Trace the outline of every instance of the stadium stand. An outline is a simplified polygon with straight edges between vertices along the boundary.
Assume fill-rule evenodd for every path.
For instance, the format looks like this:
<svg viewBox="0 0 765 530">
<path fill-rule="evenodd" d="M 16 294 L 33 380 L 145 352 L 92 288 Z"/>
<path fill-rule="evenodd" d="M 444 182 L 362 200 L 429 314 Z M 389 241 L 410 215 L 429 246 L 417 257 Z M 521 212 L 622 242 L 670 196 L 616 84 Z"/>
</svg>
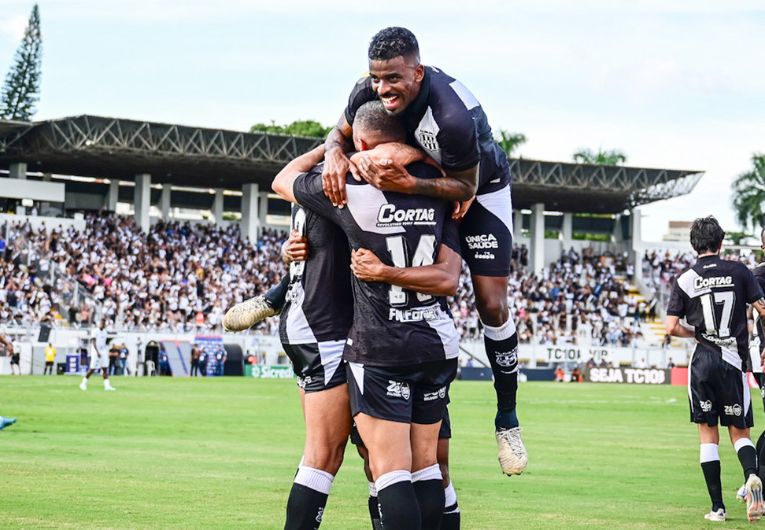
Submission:
<svg viewBox="0 0 765 530">
<path fill-rule="evenodd" d="M 21 324 L 44 323 L 72 327 L 89 326 L 103 317 L 110 329 L 133 331 L 219 331 L 223 312 L 231 305 L 265 290 L 287 272 L 279 256 L 285 233 L 267 229 L 253 246 L 239 237 L 238 225 L 222 226 L 159 221 L 144 235 L 130 218 L 108 214 L 93 214 L 86 216 L 86 228 L 82 233 L 74 229 L 35 230 L 28 224 L 10 224 L 3 239 L 5 249 L 0 260 L 0 318 Z M 627 265 L 624 257 L 597 253 L 587 247 L 580 253 L 571 248 L 537 275 L 526 270 L 528 251 L 523 245 L 514 247 L 512 275 L 507 296 L 518 325 L 521 342 L 541 344 L 577 344 L 585 333 L 588 344 L 630 346 L 642 336 L 641 323 L 646 317 L 647 301 L 633 292 L 625 280 Z M 464 269 L 452 310 L 464 339 L 480 338 L 481 328 L 469 275 Z M 276 318 L 255 329 L 268 334 L 276 333 Z"/>
<path fill-rule="evenodd" d="M 103 317 L 111 329 L 144 331 L 166 329 L 177 331 L 219 330 L 223 313 L 227 307 L 272 285 L 286 270 L 279 257 L 284 234 L 267 229 L 253 246 L 240 238 L 237 224 L 226 227 L 204 224 L 158 222 L 144 235 L 130 218 L 96 214 L 88 216 L 84 233 L 70 229 L 34 230 L 27 224 L 10 225 L 5 238 L 6 248 L 0 260 L 0 315 L 6 315 L 17 323 L 49 322 L 64 326 L 86 326 Z M 270 322 L 260 331 L 275 332 L 275 322 Z"/>
</svg>

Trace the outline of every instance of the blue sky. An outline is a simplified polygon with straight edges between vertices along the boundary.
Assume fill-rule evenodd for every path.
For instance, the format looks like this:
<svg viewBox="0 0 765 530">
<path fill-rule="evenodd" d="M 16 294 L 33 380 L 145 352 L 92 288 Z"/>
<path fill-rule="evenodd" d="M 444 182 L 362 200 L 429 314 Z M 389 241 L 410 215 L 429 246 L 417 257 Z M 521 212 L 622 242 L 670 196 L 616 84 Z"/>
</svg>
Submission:
<svg viewBox="0 0 765 530">
<path fill-rule="evenodd" d="M 707 174 L 691 195 L 646 207 L 643 228 L 648 238 L 659 239 L 670 219 L 690 219 L 713 212 L 729 229 L 735 226 L 729 200 L 731 179 L 749 167 L 752 152 L 765 152 L 765 70 L 762 55 L 765 45 L 765 4 L 758 1 L 617 1 L 613 0 L 545 1 L 402 2 L 393 0 L 380 4 L 329 0 L 264 2 L 233 0 L 179 2 L 90 0 L 40 0 L 44 48 L 42 94 L 37 118 L 44 119 L 85 113 L 246 130 L 253 122 L 312 118 L 330 124 L 340 115 L 351 87 L 366 68 L 365 51 L 370 36 L 387 25 L 407 25 L 419 38 L 423 62 L 438 66 L 468 85 L 486 109 L 493 127 L 526 133 L 530 141 L 519 150 L 523 157 L 567 161 L 579 147 L 619 148 L 628 154 L 628 165 L 707 170 Z M 0 71 L 7 71 L 31 9 L 32 1 L 2 0 L 0 7 Z"/>
</svg>

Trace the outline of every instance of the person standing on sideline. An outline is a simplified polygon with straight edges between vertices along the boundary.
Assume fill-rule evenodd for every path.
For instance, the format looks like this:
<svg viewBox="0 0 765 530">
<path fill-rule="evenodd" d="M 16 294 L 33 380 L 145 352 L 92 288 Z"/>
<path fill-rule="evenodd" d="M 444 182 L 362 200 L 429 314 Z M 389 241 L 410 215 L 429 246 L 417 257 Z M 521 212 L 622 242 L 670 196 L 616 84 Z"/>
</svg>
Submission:
<svg viewBox="0 0 765 530">
<path fill-rule="evenodd" d="M 190 376 L 195 377 L 199 376 L 199 371 L 200 351 L 196 344 L 193 344 L 191 351 L 191 371 Z"/>
<path fill-rule="evenodd" d="M 727 520 L 722 495 L 718 422 L 727 428 L 744 473 L 747 516 L 750 522 L 759 520 L 765 510 L 762 491 L 762 482 L 758 475 L 757 451 L 750 437 L 750 429 L 753 425 L 753 413 L 749 387 L 744 370 L 749 358 L 747 304 L 751 304 L 760 317 L 765 317 L 765 300 L 761 289 L 750 270 L 742 263 L 720 259 L 719 255 L 725 233 L 713 216 L 694 220 L 690 233 L 690 243 L 699 258 L 695 264 L 677 277 L 667 309 L 666 335 L 696 339 L 696 345 L 690 359 L 688 387 L 691 421 L 697 424 L 700 438 L 700 463 L 712 505 L 711 511 L 704 516 L 707 520 L 721 522 Z M 680 318 L 685 318 L 689 327 L 680 324 Z"/>
<path fill-rule="evenodd" d="M 54 363 L 57 353 L 56 348 L 51 345 L 53 344 L 49 342 L 44 351 L 45 358 L 45 362 L 44 375 L 53 375 L 53 367 Z"/>
<path fill-rule="evenodd" d="M 117 389 L 110 385 L 109 376 L 109 353 L 107 349 L 107 332 L 105 328 L 105 323 L 102 319 L 97 329 L 93 333 L 89 340 L 90 360 L 89 370 L 83 378 L 80 384 L 80 389 L 84 391 L 88 390 L 88 380 L 94 372 L 100 369 L 102 373 L 104 382 L 104 391 L 114 391 Z"/>
</svg>

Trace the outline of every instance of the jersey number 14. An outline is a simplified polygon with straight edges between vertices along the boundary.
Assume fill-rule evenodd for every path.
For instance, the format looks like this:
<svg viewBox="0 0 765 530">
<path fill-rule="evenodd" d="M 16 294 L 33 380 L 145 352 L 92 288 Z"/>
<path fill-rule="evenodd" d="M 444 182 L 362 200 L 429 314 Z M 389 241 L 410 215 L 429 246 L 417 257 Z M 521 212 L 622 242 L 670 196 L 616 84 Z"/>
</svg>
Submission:
<svg viewBox="0 0 765 530">
<path fill-rule="evenodd" d="M 387 248 L 390 253 L 393 264 L 396 268 L 414 267 L 432 265 L 434 261 L 434 252 L 436 240 L 435 235 L 429 234 L 425 234 L 420 236 L 414 255 L 409 259 L 404 236 L 392 236 L 386 238 Z M 391 285 L 389 293 L 389 302 L 391 306 L 402 306 L 408 304 L 408 293 L 400 286 Z M 415 294 L 419 302 L 426 302 L 434 298 L 430 295 L 420 293 Z"/>
</svg>

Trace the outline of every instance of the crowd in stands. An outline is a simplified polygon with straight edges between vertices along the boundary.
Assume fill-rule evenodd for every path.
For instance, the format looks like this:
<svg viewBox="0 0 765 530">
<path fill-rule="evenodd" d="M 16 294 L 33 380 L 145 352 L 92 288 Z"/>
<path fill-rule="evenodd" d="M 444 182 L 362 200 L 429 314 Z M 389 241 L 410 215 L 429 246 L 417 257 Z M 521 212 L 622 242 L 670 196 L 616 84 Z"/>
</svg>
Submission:
<svg viewBox="0 0 765 530">
<path fill-rule="evenodd" d="M 286 270 L 279 257 L 283 234 L 267 230 L 253 245 L 239 238 L 238 225 L 220 226 L 174 222 L 158 222 L 144 235 L 129 217 L 91 215 L 86 220 L 86 229 L 82 232 L 70 229 L 33 230 L 29 225 L 12 225 L 5 237 L 4 250 L 0 254 L 0 319 L 64 322 L 74 326 L 94 323 L 94 318 L 103 318 L 112 329 L 149 331 L 162 329 L 180 331 L 220 329 L 224 312 L 230 306 L 263 291 L 280 279 Z M 278 323 L 273 319 L 263 325 L 263 332 L 274 333 Z"/>
<path fill-rule="evenodd" d="M 84 232 L 68 229 L 34 230 L 28 225 L 10 225 L 0 246 L 0 321 L 45 322 L 74 326 L 87 325 L 102 317 L 111 329 L 144 331 L 163 330 L 185 331 L 220 330 L 223 314 L 229 306 L 263 292 L 286 273 L 279 254 L 285 234 L 266 230 L 253 245 L 240 239 L 238 225 L 220 226 L 161 221 L 153 225 L 148 234 L 143 234 L 128 217 L 94 214 L 87 217 Z M 567 251 L 540 274 L 526 272 L 528 253 L 525 245 L 513 248 L 512 271 L 508 288 L 509 305 L 522 343 L 609 345 L 631 346 L 641 338 L 639 322 L 649 313 L 649 304 L 629 292 L 623 278 L 629 270 L 622 256 L 596 254 L 590 249 Z M 463 269 L 457 297 L 452 300 L 452 311 L 463 338 L 481 338 L 482 328 L 468 271 Z M 276 334 L 278 319 L 271 319 L 255 330 Z"/>
<path fill-rule="evenodd" d="M 512 270 L 508 287 L 509 308 L 517 326 L 520 343 L 561 344 L 632 346 L 642 339 L 640 324 L 649 314 L 651 305 L 638 296 L 631 295 L 624 280 L 629 271 L 624 258 L 620 256 L 594 254 L 593 249 L 585 248 L 581 254 L 571 249 L 550 265 L 540 274 L 529 273 L 526 269 L 527 251 L 523 245 L 513 250 Z M 452 307 L 462 336 L 466 338 L 480 338 L 481 328 L 469 274 L 463 269 L 457 296 Z"/>
</svg>

